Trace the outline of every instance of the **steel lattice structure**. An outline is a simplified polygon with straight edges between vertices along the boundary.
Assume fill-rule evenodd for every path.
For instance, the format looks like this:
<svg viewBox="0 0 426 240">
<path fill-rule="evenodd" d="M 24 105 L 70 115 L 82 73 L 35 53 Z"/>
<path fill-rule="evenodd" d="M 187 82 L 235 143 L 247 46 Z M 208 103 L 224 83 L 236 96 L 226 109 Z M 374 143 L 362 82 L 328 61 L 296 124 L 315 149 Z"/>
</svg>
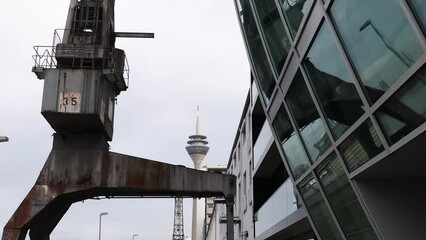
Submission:
<svg viewBox="0 0 426 240">
<path fill-rule="evenodd" d="M 183 216 L 183 198 L 175 198 L 174 217 L 173 236 L 172 240 L 183 240 L 184 238 Z"/>
</svg>

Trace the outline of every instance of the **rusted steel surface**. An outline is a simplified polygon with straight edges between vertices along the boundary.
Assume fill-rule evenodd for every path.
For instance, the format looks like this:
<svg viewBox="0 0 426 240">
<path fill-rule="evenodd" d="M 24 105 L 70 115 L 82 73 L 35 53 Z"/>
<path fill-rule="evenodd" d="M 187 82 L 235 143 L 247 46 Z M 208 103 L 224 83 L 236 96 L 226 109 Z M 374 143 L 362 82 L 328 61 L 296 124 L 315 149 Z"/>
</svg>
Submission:
<svg viewBox="0 0 426 240">
<path fill-rule="evenodd" d="M 86 199 L 101 196 L 111 197 L 120 196 L 149 196 L 192 197 L 224 197 L 232 202 L 235 194 L 235 176 L 196 170 L 150 160 L 111 152 L 107 150 L 91 149 L 82 149 L 72 144 L 72 148 L 68 149 L 54 144 L 54 148 L 51 152 L 35 184 L 6 225 L 1 240 L 24 240 L 28 230 L 32 240 L 46 240 L 55 227 L 72 203 Z"/>
</svg>

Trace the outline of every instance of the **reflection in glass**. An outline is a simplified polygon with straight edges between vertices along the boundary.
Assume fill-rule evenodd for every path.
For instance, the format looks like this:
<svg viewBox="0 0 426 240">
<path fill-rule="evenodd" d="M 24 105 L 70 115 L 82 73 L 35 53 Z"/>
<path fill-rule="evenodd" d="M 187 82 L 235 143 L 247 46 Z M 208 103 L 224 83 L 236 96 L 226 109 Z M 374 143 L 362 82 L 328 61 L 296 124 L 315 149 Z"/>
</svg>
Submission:
<svg viewBox="0 0 426 240">
<path fill-rule="evenodd" d="M 371 101 L 375 102 L 394 82 L 398 80 L 403 73 L 423 54 L 423 50 L 408 22 L 401 8 L 398 0 L 360 0 L 356 1 L 348 0 L 336 0 L 331 9 L 332 17 L 340 35 L 360 78 L 363 83 Z"/>
<path fill-rule="evenodd" d="M 342 229 L 348 240 L 368 239 L 372 240 L 377 238 L 365 214 L 341 165 L 335 153 L 334 152 L 329 156 L 317 167 L 316 171 L 317 175 L 336 217 L 342 228 Z"/>
<path fill-rule="evenodd" d="M 409 0 L 410 6 L 411 4 L 412 9 L 416 16 L 419 21 L 420 25 L 425 33 L 426 33 L 426 1 L 422 0 Z"/>
<path fill-rule="evenodd" d="M 297 210 L 298 208 L 296 200 L 292 181 L 288 178 L 267 201 L 261 207 L 256 214 L 255 231 L 257 236 L 261 234 L 268 229 Z"/>
<path fill-rule="evenodd" d="M 311 6 L 312 6 L 313 0 L 279 0 L 281 7 L 283 13 L 287 24 L 293 37 L 295 37 L 296 34 L 303 19 L 308 13 Z"/>
<path fill-rule="evenodd" d="M 248 46 L 252 64 L 255 74 L 255 79 L 257 82 L 260 89 L 261 95 L 268 104 L 275 86 L 275 80 L 273 76 L 272 71 L 268 62 L 265 50 L 264 49 L 260 37 L 250 5 L 249 0 L 239 0 L 238 8 L 239 8 L 242 27 L 246 38 L 247 46 Z"/>
<path fill-rule="evenodd" d="M 374 127 L 370 119 L 369 119 L 362 124 L 344 141 L 340 144 L 339 148 L 347 166 L 349 171 L 353 171 L 366 162 L 384 150 L 384 148 Z"/>
<path fill-rule="evenodd" d="M 335 240 L 342 239 L 337 227 L 319 190 L 319 185 L 313 177 L 312 174 L 310 174 L 298 184 L 298 188 L 303 199 L 306 207 L 316 227 L 318 232 L 321 236 L 322 239 L 331 240 Z"/>
<path fill-rule="evenodd" d="M 380 123 L 389 142 L 392 144 L 396 142 L 408 134 L 426 121 L 426 67 L 422 67 L 417 73 L 413 75 L 411 79 L 394 94 L 390 98 L 376 113 L 376 115 Z"/>
<path fill-rule="evenodd" d="M 300 70 L 298 70 L 288 92 L 286 98 L 290 109 L 294 116 L 302 138 L 309 154 L 312 160 L 315 161 L 331 146 L 331 143 L 324 126 L 308 90 Z"/>
<path fill-rule="evenodd" d="M 329 126 L 334 136 L 338 138 L 364 113 L 363 106 L 352 79 L 345 65 L 342 57 L 331 34 L 330 27 L 324 22 L 304 62 L 304 66 L 317 96 L 322 107 Z"/>
<path fill-rule="evenodd" d="M 292 126 L 287 113 L 284 107 L 285 106 L 281 106 L 273 123 L 274 129 L 281 143 L 282 148 L 285 154 L 293 175 L 296 180 L 310 167 L 310 164 L 302 145 Z"/>
<path fill-rule="evenodd" d="M 259 23 L 266 40 L 268 50 L 273 62 L 274 67 L 277 74 L 280 73 L 288 54 L 291 45 L 285 30 L 283 23 L 281 19 L 274 0 L 254 0 L 254 1 L 259 19 Z"/>
</svg>

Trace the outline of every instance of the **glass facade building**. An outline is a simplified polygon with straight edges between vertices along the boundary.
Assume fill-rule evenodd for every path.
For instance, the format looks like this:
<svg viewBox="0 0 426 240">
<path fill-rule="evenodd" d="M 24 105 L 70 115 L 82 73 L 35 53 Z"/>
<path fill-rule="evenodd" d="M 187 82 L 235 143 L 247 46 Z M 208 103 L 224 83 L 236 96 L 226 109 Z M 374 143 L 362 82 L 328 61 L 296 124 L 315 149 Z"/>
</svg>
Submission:
<svg viewBox="0 0 426 240">
<path fill-rule="evenodd" d="M 264 153 L 256 153 L 253 168 L 253 193 L 254 239 L 265 239 L 262 234 L 276 223 L 301 209 L 305 210 L 309 227 L 305 230 L 315 235 L 293 236 L 290 231 L 276 239 L 345 239 L 349 240 L 402 239 L 422 239 L 426 234 L 423 217 L 426 212 L 426 198 L 418 195 L 426 182 L 426 163 L 422 146 L 426 146 L 426 1 L 419 0 L 234 0 L 252 71 L 252 92 L 259 92 L 259 101 L 251 114 L 250 136 L 260 136 L 263 142 L 253 149 L 267 149 Z M 289 186 L 294 186 L 294 196 L 288 195 Z M 283 231 L 292 225 L 282 226 Z M 288 204 L 294 198 L 295 205 Z M 256 113 L 263 116 L 259 118 L 255 118 Z"/>
</svg>

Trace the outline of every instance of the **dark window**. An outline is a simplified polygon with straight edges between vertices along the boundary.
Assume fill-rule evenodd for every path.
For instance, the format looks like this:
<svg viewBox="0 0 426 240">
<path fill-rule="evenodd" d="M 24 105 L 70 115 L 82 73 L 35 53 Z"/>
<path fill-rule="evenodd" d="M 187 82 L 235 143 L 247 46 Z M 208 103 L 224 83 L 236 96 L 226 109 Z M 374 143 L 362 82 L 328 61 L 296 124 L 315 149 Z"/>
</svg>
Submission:
<svg viewBox="0 0 426 240">
<path fill-rule="evenodd" d="M 372 123 L 370 119 L 369 119 L 362 124 L 344 141 L 340 144 L 339 149 L 342 154 L 349 171 L 353 171 L 366 162 L 384 150 L 384 148 L 378 136 L 377 132 Z"/>
<path fill-rule="evenodd" d="M 426 67 L 422 67 L 417 73 L 413 75 L 411 79 L 394 94 L 390 98 L 376 113 L 376 115 L 389 143 L 393 144 L 408 134 L 426 121 L 426 104 L 425 100 L 426 96 Z"/>
</svg>

